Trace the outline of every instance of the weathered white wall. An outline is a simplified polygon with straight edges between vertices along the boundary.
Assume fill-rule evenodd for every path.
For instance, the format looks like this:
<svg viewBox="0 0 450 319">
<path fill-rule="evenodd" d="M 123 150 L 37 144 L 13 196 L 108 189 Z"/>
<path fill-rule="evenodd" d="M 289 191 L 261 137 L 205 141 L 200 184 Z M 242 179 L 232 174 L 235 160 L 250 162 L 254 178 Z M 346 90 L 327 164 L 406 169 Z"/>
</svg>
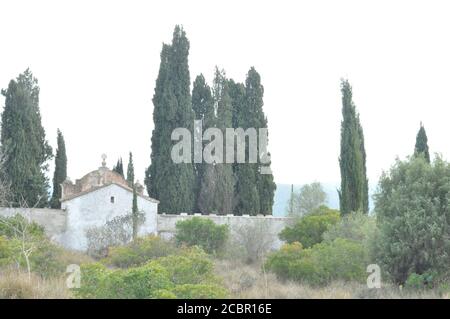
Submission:
<svg viewBox="0 0 450 319">
<path fill-rule="evenodd" d="M 43 226 L 51 239 L 67 248 L 78 250 L 85 250 L 87 246 L 86 229 L 103 226 L 108 221 L 118 216 L 126 215 L 131 213 L 132 193 L 117 185 L 112 184 L 68 201 L 63 202 L 63 210 L 51 209 L 0 208 L 0 216 L 10 217 L 19 214 Z M 151 234 L 158 234 L 164 238 L 170 238 L 174 235 L 176 222 L 188 219 L 198 215 L 192 215 L 182 214 L 178 215 L 164 214 L 157 214 L 157 204 L 138 196 L 138 207 L 145 215 L 145 224 L 139 229 L 140 235 Z M 273 249 L 278 249 L 282 244 L 278 237 L 282 229 L 291 222 L 292 218 L 265 216 L 200 215 L 203 219 L 208 218 L 218 224 L 228 224 L 231 232 L 242 226 L 249 225 L 256 222 L 264 221 L 268 226 L 268 234 L 273 237 Z M 111 195 L 115 197 L 115 203 L 110 202 Z"/>
<path fill-rule="evenodd" d="M 278 234 L 293 220 L 290 218 L 284 217 L 262 216 L 264 215 L 253 216 L 243 215 L 245 216 L 221 215 L 202 215 L 198 214 L 192 215 L 183 214 L 179 215 L 165 214 L 158 214 L 157 219 L 158 222 L 157 227 L 159 235 L 164 238 L 171 238 L 175 232 L 175 226 L 178 221 L 185 220 L 197 216 L 210 219 L 219 225 L 225 224 L 229 225 L 230 231 L 232 233 L 240 227 L 263 221 L 267 224 L 267 232 L 273 239 L 273 249 L 277 249 L 284 243 L 278 238 Z"/>
<path fill-rule="evenodd" d="M 90 228 L 104 226 L 106 222 L 111 220 L 116 217 L 130 214 L 131 212 L 133 194 L 128 190 L 114 184 L 95 190 L 82 196 L 62 202 L 62 209 L 66 210 L 67 216 L 67 228 L 61 239 L 61 243 L 66 247 L 77 250 L 87 250 L 87 242 L 86 231 Z M 145 222 L 139 230 L 140 234 L 148 234 L 157 232 L 157 203 L 148 200 L 138 195 L 138 208 L 145 216 Z M 111 195 L 115 198 L 114 203 L 110 202 Z"/>
<path fill-rule="evenodd" d="M 44 227 L 46 233 L 53 241 L 59 242 L 62 234 L 66 229 L 67 216 L 65 211 L 56 209 L 50 209 L 46 208 L 42 209 L 36 208 L 14 208 L 0 207 L 0 216 L 6 217 L 10 217 L 14 216 L 18 214 L 23 216 L 28 219 Z"/>
</svg>

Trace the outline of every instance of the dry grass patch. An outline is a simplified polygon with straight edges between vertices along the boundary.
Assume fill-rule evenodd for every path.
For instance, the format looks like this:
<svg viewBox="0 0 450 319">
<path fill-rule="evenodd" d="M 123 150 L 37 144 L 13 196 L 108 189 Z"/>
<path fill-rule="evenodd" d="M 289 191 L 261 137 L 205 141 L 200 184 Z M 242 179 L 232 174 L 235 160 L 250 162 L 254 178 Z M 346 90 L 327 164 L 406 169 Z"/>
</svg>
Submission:
<svg viewBox="0 0 450 319">
<path fill-rule="evenodd" d="M 217 275 L 223 278 L 223 283 L 230 292 L 231 298 L 242 298 L 257 299 L 261 298 L 288 299 L 359 299 L 363 298 L 378 299 L 412 299 L 449 298 L 449 293 L 440 294 L 437 290 L 425 290 L 421 291 L 404 289 L 391 285 L 387 285 L 379 289 L 368 289 L 366 285 L 354 282 L 335 282 L 323 287 L 313 287 L 309 285 L 301 283 L 289 281 L 280 281 L 273 273 L 266 273 L 260 264 L 247 265 L 236 261 L 222 260 L 217 260 L 215 264 L 215 270 Z"/>
<path fill-rule="evenodd" d="M 66 286 L 65 278 L 63 277 L 47 279 L 44 279 L 33 273 L 29 279 L 28 273 L 12 269 L 7 269 L 5 270 L 0 270 L 0 299 L 67 299 L 72 297 L 72 296 L 69 290 Z"/>
</svg>

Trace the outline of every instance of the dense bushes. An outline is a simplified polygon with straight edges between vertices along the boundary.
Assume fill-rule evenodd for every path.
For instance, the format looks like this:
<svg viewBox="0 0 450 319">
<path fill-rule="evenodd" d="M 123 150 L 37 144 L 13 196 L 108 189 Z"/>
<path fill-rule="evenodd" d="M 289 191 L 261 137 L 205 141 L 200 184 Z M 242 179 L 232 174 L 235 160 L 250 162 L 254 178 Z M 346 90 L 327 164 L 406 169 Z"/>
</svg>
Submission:
<svg viewBox="0 0 450 319">
<path fill-rule="evenodd" d="M 139 238 L 132 242 L 123 246 L 117 246 L 109 248 L 108 256 L 103 261 L 105 264 L 117 267 L 124 268 L 143 265 L 143 264 L 152 259 L 169 255 L 176 252 L 176 248 L 169 242 L 164 240 L 157 236 L 151 235 L 150 236 Z"/>
<path fill-rule="evenodd" d="M 278 251 L 269 255 L 265 265 L 267 269 L 274 272 L 279 278 L 299 281 L 315 285 L 321 285 L 329 283 L 335 280 L 358 281 L 364 281 L 366 276 L 367 253 L 361 244 L 349 240 L 338 238 L 331 242 L 317 244 L 310 248 L 304 249 L 301 244 L 297 242 L 290 244 L 286 244 Z"/>
<path fill-rule="evenodd" d="M 379 233 L 376 239 L 376 247 L 375 254 L 377 261 L 385 272 L 397 283 L 404 283 L 412 273 L 419 275 L 433 272 L 440 274 L 447 272 L 450 262 L 450 164 L 437 157 L 434 162 L 430 164 L 421 156 L 404 161 L 398 160 L 388 173 L 383 175 L 379 184 L 379 190 L 375 197 L 375 208 Z"/>
<path fill-rule="evenodd" d="M 87 298 L 209 298 L 223 298 L 227 296 L 226 290 L 219 285 L 217 280 L 212 274 L 213 265 L 212 261 L 204 251 L 197 247 L 182 249 L 177 255 L 171 255 L 154 259 L 141 266 L 124 269 L 117 269 L 113 270 L 107 269 L 104 265 L 97 263 L 82 266 L 81 286 L 74 291 L 78 297 Z"/>
<path fill-rule="evenodd" d="M 321 206 L 308 215 L 301 218 L 291 227 L 286 227 L 279 235 L 280 239 L 289 243 L 300 242 L 304 248 L 308 248 L 322 241 L 322 234 L 331 226 L 335 224 L 339 221 L 340 217 L 339 211 L 327 208 L 326 206 Z"/>
<path fill-rule="evenodd" d="M 216 225 L 212 220 L 198 217 L 194 217 L 183 221 L 176 222 L 176 233 L 175 238 L 178 245 L 198 246 L 203 248 L 207 252 L 213 254 L 217 254 L 223 249 L 229 234 L 229 230 L 227 225 Z"/>
</svg>

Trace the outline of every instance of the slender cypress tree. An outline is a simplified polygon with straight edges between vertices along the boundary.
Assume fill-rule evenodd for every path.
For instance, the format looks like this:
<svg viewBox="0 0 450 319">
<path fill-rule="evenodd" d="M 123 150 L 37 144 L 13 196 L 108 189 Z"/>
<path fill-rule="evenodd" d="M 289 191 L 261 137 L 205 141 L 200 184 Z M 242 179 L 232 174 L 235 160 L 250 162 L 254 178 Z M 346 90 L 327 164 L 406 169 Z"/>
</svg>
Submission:
<svg viewBox="0 0 450 319">
<path fill-rule="evenodd" d="M 202 74 L 201 74 L 196 77 L 193 85 L 192 96 L 192 107 L 195 114 L 195 120 L 202 120 L 202 131 L 199 138 L 202 139 L 203 133 L 207 128 L 214 126 L 215 117 L 214 110 L 214 102 L 210 88 Z M 201 212 L 199 205 L 200 203 L 200 194 L 202 179 L 206 178 L 204 174 L 207 164 L 203 162 L 195 164 L 195 176 L 196 180 L 195 191 L 195 205 L 194 212 Z M 204 145 L 205 141 L 199 141 Z M 196 140 L 195 143 L 200 142 Z M 193 137 L 197 139 L 197 136 Z"/>
<path fill-rule="evenodd" d="M 137 201 L 137 195 L 136 186 L 134 185 L 132 185 L 133 191 L 132 210 L 132 235 L 133 241 L 137 239 L 138 234 L 139 220 L 139 213 Z"/>
<path fill-rule="evenodd" d="M 200 190 L 198 201 L 199 210 L 203 213 L 208 213 L 229 214 L 233 213 L 234 203 L 234 177 L 232 164 L 221 163 L 207 164 L 205 163 L 203 167 L 205 174 L 201 175 Z M 213 89 L 214 109 L 217 110 L 217 117 L 215 120 L 215 127 L 221 130 L 224 137 L 226 128 L 232 127 L 232 106 L 231 99 L 228 92 L 228 83 L 224 71 L 220 71 L 216 66 Z M 224 161 L 226 155 L 224 151 Z"/>
<path fill-rule="evenodd" d="M 368 214 L 368 181 L 366 175 L 366 157 L 363 132 L 359 117 L 352 99 L 352 90 L 348 80 L 343 80 L 341 84 L 342 100 L 342 109 L 343 119 L 341 123 L 341 148 L 339 161 L 341 174 L 341 187 L 339 191 L 340 205 L 340 209 L 342 214 L 359 211 Z"/>
<path fill-rule="evenodd" d="M 5 98 L 5 107 L 2 114 L 1 133 L 1 152 L 3 159 L 2 176 L 10 185 L 12 205 L 16 207 L 22 205 L 44 207 L 48 206 L 48 190 L 49 182 L 46 174 L 48 170 L 48 161 L 52 156 L 52 150 L 45 137 L 45 131 L 42 126 L 39 108 L 39 83 L 28 68 L 24 73 L 20 74 L 16 80 L 11 80 L 7 89 L 1 91 Z"/>
<path fill-rule="evenodd" d="M 430 163 L 430 157 L 428 144 L 428 140 L 424 126 L 420 122 L 420 128 L 417 134 L 416 139 L 414 154 L 414 156 L 419 156 L 417 155 L 422 154 L 427 162 Z"/>
<path fill-rule="evenodd" d="M 112 167 L 114 168 L 111 170 L 119 174 L 123 177 L 126 177 L 124 176 L 123 163 L 122 158 L 119 158 L 116 165 Z"/>
<path fill-rule="evenodd" d="M 55 159 L 55 169 L 53 179 L 53 191 L 51 201 L 50 203 L 52 208 L 58 209 L 61 208 L 61 202 L 60 204 L 61 194 L 61 184 L 66 180 L 67 176 L 67 160 L 65 144 L 64 138 L 62 133 L 58 128 L 57 133 L 57 147 Z"/>
<path fill-rule="evenodd" d="M 132 187 L 133 187 L 134 183 L 134 177 L 135 179 L 134 171 L 133 156 L 131 151 L 129 154 L 129 159 L 127 169 L 127 181 L 129 186 Z"/>
<path fill-rule="evenodd" d="M 237 177 L 236 191 L 237 195 L 237 209 L 239 213 L 244 214 L 271 214 L 276 186 L 274 182 L 272 173 L 267 174 L 263 174 L 261 169 L 270 170 L 270 163 L 261 163 L 261 156 L 271 155 L 269 153 L 263 154 L 258 145 L 258 164 L 252 164 L 248 163 L 235 165 L 235 173 Z M 245 85 L 245 94 L 242 98 L 239 93 L 240 87 L 238 84 L 233 84 L 232 95 L 241 99 L 241 105 L 234 104 L 234 116 L 236 124 L 244 129 L 254 128 L 258 131 L 261 128 L 267 128 L 267 120 L 264 114 L 263 107 L 263 97 L 264 91 L 259 73 L 252 67 L 248 72 Z"/>
<path fill-rule="evenodd" d="M 289 216 L 293 216 L 294 208 L 295 195 L 294 190 L 294 186 L 295 185 L 291 184 L 291 190 L 289 199 L 288 203 L 287 214 Z"/>
<path fill-rule="evenodd" d="M 172 45 L 163 45 L 161 56 L 161 63 L 153 100 L 154 108 L 153 117 L 155 125 L 152 136 L 152 145 L 151 166 L 147 169 L 145 182 L 150 196 L 160 199 L 159 211 L 169 213 L 192 212 L 194 208 L 195 196 L 195 179 L 193 163 L 174 163 L 171 158 L 171 148 L 176 142 L 171 140 L 172 131 L 176 128 L 186 128 L 193 134 L 194 113 L 192 109 L 190 90 L 190 79 L 188 62 L 189 42 L 184 31 L 180 26 L 176 26 L 174 31 Z"/>
</svg>

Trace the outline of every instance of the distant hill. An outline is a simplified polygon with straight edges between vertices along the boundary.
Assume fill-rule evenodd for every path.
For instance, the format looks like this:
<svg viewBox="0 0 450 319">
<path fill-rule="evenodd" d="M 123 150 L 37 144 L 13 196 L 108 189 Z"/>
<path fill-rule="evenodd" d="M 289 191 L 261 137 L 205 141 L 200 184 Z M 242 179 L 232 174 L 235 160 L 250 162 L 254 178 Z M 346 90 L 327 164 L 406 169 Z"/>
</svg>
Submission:
<svg viewBox="0 0 450 319">
<path fill-rule="evenodd" d="M 291 184 L 277 184 L 277 188 L 275 193 L 273 209 L 273 216 L 284 216 L 286 213 L 286 206 L 288 201 L 290 197 L 291 189 Z M 330 208 L 339 209 L 339 197 L 337 191 L 340 185 L 336 184 L 326 184 L 322 183 L 322 186 L 327 195 L 327 204 Z M 373 210 L 373 202 L 372 197 L 373 191 L 375 187 L 369 184 L 369 210 Z M 303 185 L 297 184 L 294 187 L 294 191 L 298 191 Z"/>
</svg>

